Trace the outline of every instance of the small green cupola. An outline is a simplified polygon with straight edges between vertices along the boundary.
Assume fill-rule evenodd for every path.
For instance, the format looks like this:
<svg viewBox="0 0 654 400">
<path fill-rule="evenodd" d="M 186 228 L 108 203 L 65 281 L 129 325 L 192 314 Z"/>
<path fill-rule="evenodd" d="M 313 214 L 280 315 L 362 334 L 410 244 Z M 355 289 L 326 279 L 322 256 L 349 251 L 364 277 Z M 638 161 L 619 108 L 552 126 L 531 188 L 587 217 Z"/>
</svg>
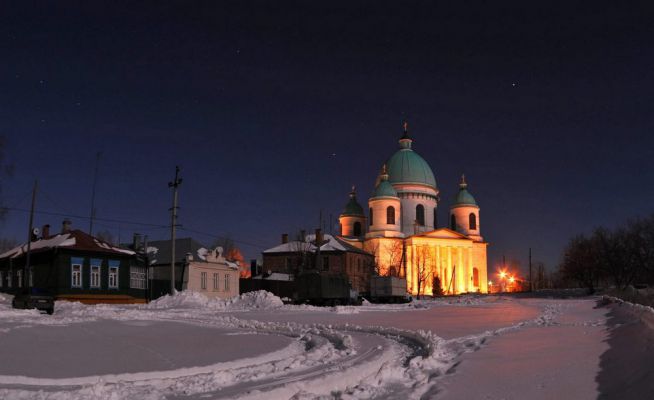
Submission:
<svg viewBox="0 0 654 400">
<path fill-rule="evenodd" d="M 387 197 L 393 197 L 397 198 L 398 195 L 392 184 L 389 181 L 389 176 L 387 172 L 387 168 L 385 164 L 383 165 L 382 171 L 380 175 L 380 179 L 378 184 L 373 193 L 372 198 Z"/>
<path fill-rule="evenodd" d="M 465 175 L 462 174 L 461 178 L 461 182 L 459 185 L 460 188 L 458 193 L 457 193 L 453 207 L 464 206 L 473 206 L 478 207 L 475 198 L 470 193 L 467 189 L 467 184 L 465 180 Z"/>
<path fill-rule="evenodd" d="M 356 189 L 353 184 L 352 189 L 349 195 L 350 198 L 343 211 L 342 215 L 347 216 L 365 216 L 362 206 L 358 202 L 356 198 Z"/>
</svg>

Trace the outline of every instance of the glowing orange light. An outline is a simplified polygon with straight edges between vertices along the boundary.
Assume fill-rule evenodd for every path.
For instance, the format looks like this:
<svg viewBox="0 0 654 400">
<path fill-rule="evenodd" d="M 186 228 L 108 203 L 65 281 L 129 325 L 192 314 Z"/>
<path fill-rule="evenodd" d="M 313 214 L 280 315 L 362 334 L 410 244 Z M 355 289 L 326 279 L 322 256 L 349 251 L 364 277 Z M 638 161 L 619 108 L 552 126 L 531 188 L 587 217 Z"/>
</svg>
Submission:
<svg viewBox="0 0 654 400">
<path fill-rule="evenodd" d="M 511 283 L 514 283 L 515 279 L 512 275 L 509 279 L 510 284 Z"/>
<path fill-rule="evenodd" d="M 506 272 L 504 271 L 500 271 L 499 275 L 501 279 L 504 279 L 506 276 Z"/>
</svg>

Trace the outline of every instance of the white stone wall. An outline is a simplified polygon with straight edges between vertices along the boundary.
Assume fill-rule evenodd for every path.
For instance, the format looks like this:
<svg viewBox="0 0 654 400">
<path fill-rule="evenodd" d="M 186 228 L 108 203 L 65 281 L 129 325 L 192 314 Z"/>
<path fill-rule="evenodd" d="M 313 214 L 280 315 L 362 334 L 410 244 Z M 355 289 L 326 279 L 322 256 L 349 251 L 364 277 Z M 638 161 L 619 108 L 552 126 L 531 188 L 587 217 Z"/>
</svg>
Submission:
<svg viewBox="0 0 654 400">
<path fill-rule="evenodd" d="M 373 218 L 372 225 L 368 227 L 369 232 L 384 231 L 400 231 L 400 225 L 401 203 L 399 199 L 390 197 L 384 197 L 386 198 L 370 199 L 369 202 L 369 206 L 373 211 Z M 392 206 L 395 208 L 395 224 L 387 224 L 387 207 Z"/>
<path fill-rule="evenodd" d="M 461 206 L 457 207 L 451 208 L 448 223 L 448 227 L 450 227 L 449 223 L 453 214 L 456 219 L 456 231 L 472 238 L 477 241 L 483 240 L 480 233 L 480 227 L 479 208 L 472 206 Z M 476 215 L 476 229 L 469 229 L 469 216 L 471 212 Z"/>
</svg>

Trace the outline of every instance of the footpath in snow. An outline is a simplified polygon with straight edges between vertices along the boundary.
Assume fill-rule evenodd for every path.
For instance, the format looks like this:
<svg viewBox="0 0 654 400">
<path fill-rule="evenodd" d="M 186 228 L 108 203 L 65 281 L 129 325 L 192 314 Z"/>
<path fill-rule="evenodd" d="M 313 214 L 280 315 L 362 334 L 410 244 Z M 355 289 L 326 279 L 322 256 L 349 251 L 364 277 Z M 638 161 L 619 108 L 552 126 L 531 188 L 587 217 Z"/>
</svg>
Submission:
<svg viewBox="0 0 654 400">
<path fill-rule="evenodd" d="M 0 294 L 0 399 L 202 399 L 210 398 L 290 399 L 338 398 L 347 399 L 428 399 L 617 398 L 627 392 L 638 398 L 652 392 L 653 368 L 642 365 L 652 359 L 653 322 L 649 328 L 642 313 L 652 312 L 626 304 L 612 304 L 598 308 L 596 299 L 533 299 L 502 296 L 469 296 L 419 301 L 410 304 L 349 306 L 327 308 L 283 305 L 280 299 L 266 292 L 252 292 L 227 301 L 210 299 L 193 292 L 164 297 L 147 305 L 87 305 L 58 302 L 54 316 L 39 315 L 36 311 L 10 309 L 10 298 Z"/>
</svg>

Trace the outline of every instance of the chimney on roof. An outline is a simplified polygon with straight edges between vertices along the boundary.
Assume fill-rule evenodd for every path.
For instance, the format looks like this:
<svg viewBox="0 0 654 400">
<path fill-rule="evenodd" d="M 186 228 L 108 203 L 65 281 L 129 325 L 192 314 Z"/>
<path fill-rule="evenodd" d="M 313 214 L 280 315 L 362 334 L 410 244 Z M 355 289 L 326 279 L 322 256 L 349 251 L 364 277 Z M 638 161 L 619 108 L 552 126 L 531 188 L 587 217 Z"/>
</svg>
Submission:
<svg viewBox="0 0 654 400">
<path fill-rule="evenodd" d="M 50 225 L 48 224 L 44 225 L 43 225 L 41 232 L 42 232 L 42 238 L 44 239 L 48 239 L 50 235 L 49 231 L 50 227 Z"/>
<path fill-rule="evenodd" d="M 315 240 L 317 244 L 319 247 L 323 240 L 323 234 L 320 228 L 317 228 L 315 231 Z"/>
<path fill-rule="evenodd" d="M 281 235 L 281 243 L 284 244 L 288 243 L 288 234 L 285 233 Z"/>
<path fill-rule="evenodd" d="M 62 232 L 60 233 L 67 233 L 71 231 L 71 227 L 72 223 L 69 219 L 64 219 L 62 223 Z"/>
</svg>

